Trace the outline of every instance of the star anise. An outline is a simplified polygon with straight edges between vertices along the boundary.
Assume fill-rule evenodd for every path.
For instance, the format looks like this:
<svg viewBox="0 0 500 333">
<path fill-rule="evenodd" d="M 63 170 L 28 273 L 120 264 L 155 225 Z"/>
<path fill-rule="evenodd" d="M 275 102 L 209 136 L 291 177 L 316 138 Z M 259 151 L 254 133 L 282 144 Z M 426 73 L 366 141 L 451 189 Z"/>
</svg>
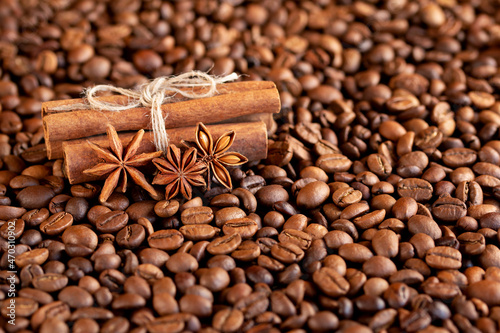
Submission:
<svg viewBox="0 0 500 333">
<path fill-rule="evenodd" d="M 222 185 L 228 188 L 232 188 L 232 181 L 229 173 L 225 166 L 237 166 L 245 163 L 249 160 L 241 154 L 234 152 L 227 152 L 227 151 L 233 143 L 235 138 L 235 131 L 230 131 L 225 133 L 216 140 L 215 147 L 212 136 L 204 124 L 200 122 L 197 126 L 196 133 L 196 141 L 197 145 L 201 151 L 202 156 L 201 161 L 207 165 L 208 169 L 208 179 L 210 184 L 210 171 Z"/>
<path fill-rule="evenodd" d="M 110 150 L 102 147 L 89 141 L 87 141 L 90 146 L 104 161 L 89 169 L 83 171 L 83 173 L 101 177 L 101 176 L 108 175 L 99 197 L 100 202 L 105 202 L 109 197 L 117 186 L 121 177 L 121 184 L 119 188 L 121 192 L 125 192 L 127 187 L 127 173 L 135 183 L 144 189 L 154 197 L 158 196 L 158 192 L 146 181 L 144 174 L 135 168 L 146 165 L 154 158 L 161 156 L 162 152 L 143 153 L 136 155 L 144 134 L 144 130 L 139 130 L 124 150 L 121 142 L 115 129 L 112 125 L 107 125 L 107 134 L 109 142 Z"/>
<path fill-rule="evenodd" d="M 191 199 L 192 195 L 192 191 L 191 186 L 202 186 L 206 185 L 202 175 L 201 174 L 205 172 L 207 168 L 205 164 L 197 161 L 197 149 L 192 147 L 182 154 L 179 148 L 174 145 L 170 145 L 167 149 L 166 155 L 166 159 L 162 158 L 154 158 L 153 162 L 160 172 L 153 179 L 153 184 L 167 185 L 165 196 L 167 200 L 176 196 L 180 191 L 186 199 Z"/>
</svg>

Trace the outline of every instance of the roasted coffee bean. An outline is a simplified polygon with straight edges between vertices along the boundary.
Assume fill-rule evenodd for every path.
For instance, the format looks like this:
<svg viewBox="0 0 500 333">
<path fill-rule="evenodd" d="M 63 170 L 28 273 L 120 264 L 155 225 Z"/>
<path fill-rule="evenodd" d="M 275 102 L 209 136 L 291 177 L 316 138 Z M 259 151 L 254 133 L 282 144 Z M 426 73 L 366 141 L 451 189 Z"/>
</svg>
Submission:
<svg viewBox="0 0 500 333">
<path fill-rule="evenodd" d="M 383 209 L 380 210 L 377 210 L 354 219 L 353 222 L 358 228 L 362 229 L 366 229 L 374 227 L 380 224 L 383 220 L 387 212 Z"/>
<path fill-rule="evenodd" d="M 245 261 L 251 261 L 255 259 L 260 256 L 261 250 L 258 244 L 252 241 L 244 241 L 236 250 L 231 253 L 232 257 L 238 260 Z"/>
<path fill-rule="evenodd" d="M 460 218 L 465 216 L 467 212 L 467 208 L 465 204 L 462 200 L 448 196 L 442 196 L 435 201 L 432 207 L 432 214 L 439 219 L 445 221 L 455 221 Z"/>
<path fill-rule="evenodd" d="M 244 321 L 244 317 L 243 313 L 239 310 L 235 309 L 225 309 L 217 312 L 214 316 L 212 322 L 213 327 L 223 332 L 233 332 L 238 330 L 242 326 Z"/>
<path fill-rule="evenodd" d="M 398 254 L 399 250 L 399 241 L 397 235 L 394 231 L 386 229 L 381 230 L 377 231 L 371 241 L 374 252 L 381 256 L 390 257 L 388 258 L 394 257 Z"/>
<path fill-rule="evenodd" d="M 461 253 L 457 250 L 449 247 L 443 246 L 439 246 L 428 250 L 425 258 L 426 262 L 430 267 L 438 269 L 457 269 L 461 267 L 462 263 L 462 257 Z"/>
<path fill-rule="evenodd" d="M 215 235 L 220 229 L 214 227 L 208 224 L 199 224 L 195 225 L 188 225 L 182 226 L 179 230 L 185 239 L 195 241 L 207 240 L 212 239 Z"/>
<path fill-rule="evenodd" d="M 25 228 L 25 221 L 19 218 L 15 219 L 9 220 L 4 223 L 0 228 L 0 236 L 4 238 L 5 239 L 12 238 L 16 239 L 20 237 L 22 235 Z"/>
<path fill-rule="evenodd" d="M 279 166 L 283 166 L 289 163 L 293 156 L 293 151 L 290 145 L 287 141 L 277 141 L 269 146 L 267 160 L 270 164 Z"/>
<path fill-rule="evenodd" d="M 31 323 L 34 328 L 38 328 L 43 322 L 49 318 L 56 318 L 65 321 L 69 319 L 71 315 L 70 307 L 65 303 L 61 301 L 54 301 L 39 308 L 33 315 L 31 319 Z"/>
<path fill-rule="evenodd" d="M 456 194 L 457 199 L 458 199 L 470 206 L 483 204 L 483 192 L 481 186 L 477 182 L 473 181 L 462 181 L 457 185 Z"/>
<path fill-rule="evenodd" d="M 42 265 L 48 258 L 50 252 L 46 249 L 42 248 L 40 249 L 36 249 L 22 253 L 16 257 L 16 265 L 21 268 L 32 264 Z"/>
<path fill-rule="evenodd" d="M 64 232 L 62 236 L 62 240 L 65 246 L 65 250 L 67 254 L 73 257 L 81 257 L 89 255 L 96 249 L 98 242 L 98 237 L 95 232 L 88 228 L 82 225 L 75 225 L 67 228 Z"/>
<path fill-rule="evenodd" d="M 311 209 L 317 207 L 327 200 L 330 194 L 330 190 L 327 184 L 322 181 L 317 181 L 308 184 L 301 189 L 297 195 L 297 204 L 300 208 Z"/>
<path fill-rule="evenodd" d="M 123 248 L 132 249 L 139 247 L 142 243 L 146 237 L 146 233 L 144 227 L 138 224 L 133 224 L 125 227 L 118 232 L 116 236 L 116 240 L 117 244 Z"/>
<path fill-rule="evenodd" d="M 247 190 L 253 194 L 256 194 L 260 189 L 266 185 L 266 182 L 264 178 L 260 176 L 256 175 L 252 175 L 252 176 L 245 177 L 240 183 L 241 188 Z"/>
<path fill-rule="evenodd" d="M 446 164 L 444 165 L 455 168 L 473 165 L 477 158 L 477 154 L 474 150 L 467 148 L 453 148 L 443 152 L 443 162 Z"/>
<path fill-rule="evenodd" d="M 25 208 L 29 210 L 34 209 L 38 209 L 46 207 L 55 195 L 55 192 L 51 188 L 44 186 L 40 185 L 36 185 L 27 187 L 19 192 L 16 198 L 20 205 Z"/>
<path fill-rule="evenodd" d="M 48 235 L 56 235 L 61 233 L 73 224 L 73 218 L 71 214 L 64 212 L 59 212 L 49 217 L 44 221 L 40 225 L 40 230 L 44 233 Z"/>
<path fill-rule="evenodd" d="M 240 187 L 240 188 L 233 189 L 232 194 L 238 197 L 240 201 L 240 204 L 245 211 L 250 214 L 255 212 L 257 208 L 257 201 L 253 193 L 248 190 L 245 189 Z"/>
<path fill-rule="evenodd" d="M 40 209 L 36 209 L 29 211 L 24 214 L 23 214 L 21 218 L 25 221 L 26 224 L 33 227 L 38 225 L 40 224 L 49 217 L 50 213 L 49 213 L 48 209 L 44 208 Z"/>
<path fill-rule="evenodd" d="M 500 286 L 500 282 L 496 281 L 492 281 L 482 280 L 484 281 L 475 282 L 468 286 L 467 291 L 467 295 L 470 297 L 475 297 L 481 300 L 490 306 L 497 306 L 500 302 L 500 295 L 498 291 Z"/>
<path fill-rule="evenodd" d="M 424 152 L 418 151 L 410 152 L 401 156 L 398 162 L 397 173 L 402 177 L 409 178 L 418 177 L 422 175 L 424 170 L 428 166 L 429 160 L 427 156 Z"/>
<path fill-rule="evenodd" d="M 210 254 L 215 255 L 228 254 L 235 250 L 241 243 L 242 241 L 241 235 L 238 233 L 233 233 L 215 239 L 208 245 L 206 249 Z"/>
<path fill-rule="evenodd" d="M 348 282 L 332 268 L 324 267 L 317 271 L 313 275 L 313 280 L 316 285 L 327 295 L 331 297 L 337 297 L 345 295 L 349 290 L 350 287 Z"/>
<path fill-rule="evenodd" d="M 151 247 L 163 250 L 171 250 L 178 249 L 182 244 L 184 240 L 183 235 L 179 231 L 170 229 L 171 230 L 160 230 L 155 232 L 148 237 L 147 241 Z"/>
<path fill-rule="evenodd" d="M 60 290 L 66 286 L 68 282 L 68 278 L 64 275 L 51 273 L 46 273 L 48 274 L 39 275 L 33 278 L 32 284 L 36 288 L 49 293 Z"/>
<path fill-rule="evenodd" d="M 336 205 L 340 207 L 346 207 L 352 204 L 358 203 L 362 198 L 362 194 L 360 191 L 356 190 L 351 187 L 344 187 L 333 192 L 332 197 L 333 200 Z"/>
<path fill-rule="evenodd" d="M 222 227 L 222 231 L 223 231 L 225 235 L 230 235 L 236 233 L 238 233 L 243 239 L 252 237 L 256 233 L 258 229 L 257 223 L 253 220 L 245 217 L 246 218 L 240 218 L 226 221 Z"/>
<path fill-rule="evenodd" d="M 371 171 L 375 174 L 380 177 L 385 178 L 392 172 L 392 167 L 389 161 L 384 155 L 378 154 L 373 154 L 369 155 L 366 161 L 368 167 L 370 171 Z"/>
<path fill-rule="evenodd" d="M 271 207 L 277 202 L 282 201 L 288 201 L 289 197 L 288 193 L 282 186 L 278 185 L 267 185 L 258 190 L 255 194 L 258 203 L 264 206 Z"/>
<path fill-rule="evenodd" d="M 183 224 L 206 224 L 210 223 L 213 219 L 214 215 L 212 209 L 209 207 L 202 206 L 200 207 L 196 207 L 188 208 L 182 212 L 181 216 L 181 220 Z"/>
<path fill-rule="evenodd" d="M 299 261 L 303 258 L 305 254 L 303 250 L 298 246 L 292 243 L 288 242 L 278 243 L 271 247 L 271 255 L 280 261 L 284 263 L 294 263 Z"/>
<path fill-rule="evenodd" d="M 339 255 L 343 258 L 352 262 L 362 263 L 366 261 L 372 257 L 373 253 L 366 247 L 360 244 L 354 243 L 349 243 L 342 245 L 339 249 Z"/>
<path fill-rule="evenodd" d="M 432 196 L 433 192 L 433 188 L 431 184 L 423 179 L 413 178 L 407 178 L 400 181 L 397 185 L 397 190 L 399 195 L 403 197 L 409 197 L 414 199 L 418 202 L 425 201 L 429 200 Z"/>
<path fill-rule="evenodd" d="M 99 216 L 96 220 L 96 226 L 97 230 L 103 233 L 111 233 L 116 232 L 123 228 L 128 222 L 129 216 L 126 212 L 122 211 L 111 211 L 113 212 L 106 213 Z"/>
</svg>

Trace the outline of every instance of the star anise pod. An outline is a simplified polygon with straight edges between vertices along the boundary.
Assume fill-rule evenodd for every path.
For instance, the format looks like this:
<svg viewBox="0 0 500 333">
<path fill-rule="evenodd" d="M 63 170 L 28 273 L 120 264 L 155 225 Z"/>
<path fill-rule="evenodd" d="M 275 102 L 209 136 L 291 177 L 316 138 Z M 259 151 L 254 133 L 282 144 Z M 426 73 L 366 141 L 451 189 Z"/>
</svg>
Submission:
<svg viewBox="0 0 500 333">
<path fill-rule="evenodd" d="M 166 159 L 162 158 L 154 158 L 153 162 L 160 172 L 153 179 L 153 184 L 167 185 L 165 196 L 167 200 L 176 196 L 180 191 L 185 198 L 189 200 L 192 196 L 192 190 L 191 186 L 205 186 L 206 184 L 202 175 L 207 169 L 206 164 L 197 161 L 197 149 L 192 147 L 182 154 L 179 148 L 174 145 L 170 145 L 167 149 L 166 155 Z"/>
<path fill-rule="evenodd" d="M 121 192 L 125 192 L 127 187 L 127 173 L 135 183 L 144 189 L 154 197 L 158 197 L 158 192 L 146 181 L 144 174 L 135 168 L 146 165 L 154 158 L 161 156 L 162 152 L 144 153 L 136 155 L 144 134 L 144 130 L 139 130 L 124 150 L 121 142 L 115 129 L 112 125 L 107 125 L 107 133 L 110 149 L 104 148 L 87 140 L 90 147 L 105 161 L 89 169 L 84 170 L 83 173 L 101 177 L 101 176 L 108 175 L 99 197 L 100 202 L 105 202 L 109 197 L 117 186 L 121 177 L 121 184 L 119 188 Z"/>
<path fill-rule="evenodd" d="M 245 163 L 249 160 L 241 154 L 234 152 L 227 152 L 227 151 L 233 143 L 235 138 L 235 131 L 230 131 L 225 133 L 217 139 L 214 147 L 214 141 L 210 133 L 204 124 L 200 122 L 197 126 L 196 133 L 196 141 L 197 145 L 201 151 L 200 155 L 202 155 L 201 161 L 207 165 L 208 169 L 208 179 L 210 184 L 210 171 L 222 185 L 228 188 L 232 188 L 232 181 L 229 173 L 225 166 L 237 166 Z"/>
</svg>

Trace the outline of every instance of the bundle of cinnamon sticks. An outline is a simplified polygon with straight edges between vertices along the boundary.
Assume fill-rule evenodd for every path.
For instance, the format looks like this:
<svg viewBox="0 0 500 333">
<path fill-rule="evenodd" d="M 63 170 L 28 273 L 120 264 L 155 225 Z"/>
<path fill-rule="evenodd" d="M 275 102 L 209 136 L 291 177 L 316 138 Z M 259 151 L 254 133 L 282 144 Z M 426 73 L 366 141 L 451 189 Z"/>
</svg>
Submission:
<svg viewBox="0 0 500 333">
<path fill-rule="evenodd" d="M 251 81 L 245 82 L 226 83 L 217 85 L 217 93 L 212 97 L 190 99 L 177 95 L 161 106 L 170 143 L 179 145 L 182 140 L 189 141 L 194 140 L 195 126 L 198 122 L 217 125 L 207 125 L 216 137 L 230 130 L 236 131 L 236 138 L 232 149 L 244 155 L 250 160 L 257 160 L 265 158 L 267 154 L 267 131 L 275 125 L 272 114 L 280 112 L 280 103 L 279 94 L 274 83 L 266 81 Z M 92 176 L 82 174 L 82 171 L 98 163 L 99 159 L 88 145 L 87 140 L 107 147 L 106 128 L 108 124 L 114 125 L 125 147 L 139 129 L 146 129 L 146 134 L 140 147 L 140 152 L 151 152 L 156 150 L 153 141 L 153 135 L 151 131 L 150 109 L 142 107 L 116 111 L 96 110 L 90 109 L 85 99 L 66 100 L 46 102 L 42 104 L 42 116 L 48 159 L 65 158 L 65 172 L 71 184 L 95 180 Z M 99 97 L 102 101 L 126 106 L 129 98 L 119 95 Z M 200 91 L 205 87 L 187 88 Z"/>
</svg>

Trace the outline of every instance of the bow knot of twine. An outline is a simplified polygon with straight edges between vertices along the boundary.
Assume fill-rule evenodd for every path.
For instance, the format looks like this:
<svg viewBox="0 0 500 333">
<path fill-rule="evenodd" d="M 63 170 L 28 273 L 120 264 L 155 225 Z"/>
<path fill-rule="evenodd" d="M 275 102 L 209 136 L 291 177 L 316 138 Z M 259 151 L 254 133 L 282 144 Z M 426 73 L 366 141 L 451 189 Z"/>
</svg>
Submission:
<svg viewBox="0 0 500 333">
<path fill-rule="evenodd" d="M 239 77 L 236 73 L 221 77 L 213 76 L 201 71 L 192 71 L 177 76 L 167 77 L 159 77 L 146 84 L 142 85 L 139 90 L 134 90 L 116 87 L 109 85 L 98 85 L 90 88 L 85 91 L 85 96 L 91 109 L 111 111 L 121 111 L 138 107 L 145 107 L 151 109 L 151 125 L 153 133 L 155 146 L 160 151 L 166 151 L 169 141 L 165 126 L 165 119 L 168 115 L 163 116 L 161 105 L 167 102 L 178 94 L 191 99 L 211 97 L 217 92 L 217 84 L 226 82 L 233 81 Z M 129 101 L 126 105 L 104 102 L 96 97 L 97 93 L 107 91 L 112 92 L 129 97 Z M 196 87 L 205 87 L 209 89 L 197 92 L 185 88 L 194 88 Z M 166 95 L 167 92 L 173 92 L 173 94 Z"/>
</svg>

